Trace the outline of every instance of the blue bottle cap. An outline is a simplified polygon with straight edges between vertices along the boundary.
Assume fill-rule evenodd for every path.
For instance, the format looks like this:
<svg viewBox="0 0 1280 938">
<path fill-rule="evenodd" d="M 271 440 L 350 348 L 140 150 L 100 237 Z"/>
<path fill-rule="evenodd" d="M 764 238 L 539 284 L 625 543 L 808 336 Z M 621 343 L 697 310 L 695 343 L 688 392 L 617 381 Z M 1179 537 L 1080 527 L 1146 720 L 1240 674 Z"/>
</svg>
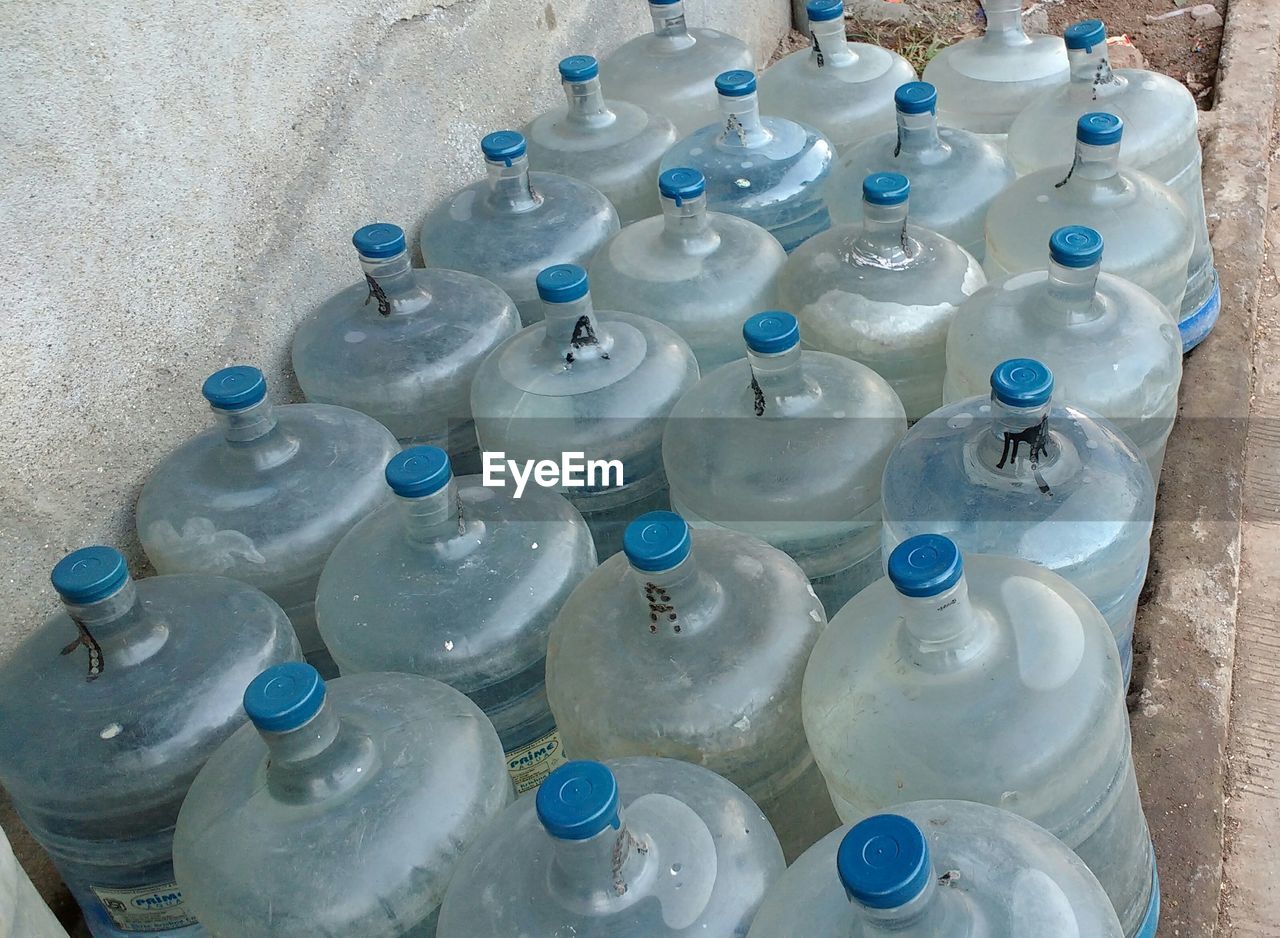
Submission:
<svg viewBox="0 0 1280 938">
<path fill-rule="evenodd" d="M 572 83 L 581 83 L 597 77 L 599 71 L 597 59 L 593 56 L 585 54 L 579 54 L 564 58 L 559 62 L 558 69 L 563 80 Z"/>
<path fill-rule="evenodd" d="M 689 555 L 691 548 L 691 534 L 687 522 L 676 513 L 669 511 L 654 511 L 643 514 L 631 522 L 624 531 L 623 550 L 632 567 L 643 572 L 659 572 L 675 568 Z"/>
<path fill-rule="evenodd" d="M 736 69 L 720 73 L 715 80 L 715 86 L 720 95 L 727 97 L 740 97 L 755 93 L 757 89 L 757 82 L 755 74 L 750 70 Z"/>
<path fill-rule="evenodd" d="M 588 278 L 586 270 L 575 264 L 559 264 L 544 269 L 537 275 L 536 285 L 539 296 L 543 301 L 551 303 L 567 303 L 581 298 L 588 293 Z"/>
<path fill-rule="evenodd" d="M 1003 361 L 993 370 L 990 381 L 993 393 L 998 402 L 1014 407 L 1027 408 L 1044 406 L 1050 400 L 1054 385 L 1054 378 L 1049 368 L 1039 360 L 1020 358 Z"/>
<path fill-rule="evenodd" d="M 963 572 L 963 561 L 956 544 L 944 535 L 922 534 L 906 539 L 892 551 L 888 564 L 888 577 L 900 594 L 911 597 L 928 597 L 937 595 L 949 589 L 959 581 Z"/>
<path fill-rule="evenodd" d="M 554 770 L 540 785 L 535 797 L 536 812 L 540 821 L 549 834 L 557 839 L 578 841 L 589 839 L 609 827 L 620 828 L 619 795 L 616 780 L 610 769 L 600 762 L 582 760 L 569 762 Z"/>
<path fill-rule="evenodd" d="M 1064 31 L 1063 36 L 1067 49 L 1081 49 L 1091 52 L 1095 46 L 1105 43 L 1106 39 L 1106 33 L 1104 23 L 1099 19 L 1087 19 L 1068 26 Z"/>
<path fill-rule="evenodd" d="M 699 170 L 691 168 L 681 167 L 668 170 L 662 173 L 659 178 L 659 186 L 660 194 L 664 197 L 673 199 L 678 206 L 688 200 L 696 198 L 704 194 L 705 190 L 705 178 Z"/>
<path fill-rule="evenodd" d="M 897 173 L 874 173 L 867 176 L 863 183 L 863 197 L 865 202 L 875 205 L 893 206 L 908 201 L 910 186 L 907 176 Z"/>
<path fill-rule="evenodd" d="M 51 574 L 52 585 L 66 603 L 73 605 L 85 605 L 105 599 L 117 592 L 130 579 L 126 559 L 117 549 L 107 546 L 90 546 L 73 551 L 55 565 Z"/>
<path fill-rule="evenodd" d="M 652 6 L 662 6 L 673 5 L 677 3 L 683 2 L 683 0 L 649 0 L 649 4 Z"/>
<path fill-rule="evenodd" d="M 526 151 L 526 142 L 524 136 L 517 131 L 509 130 L 501 130 L 489 134 L 482 138 L 481 149 L 486 159 L 491 162 L 502 163 L 510 167 L 514 160 L 524 155 Z"/>
<path fill-rule="evenodd" d="M 1089 112 L 1080 117 L 1077 124 L 1077 141 L 1096 146 L 1112 145 L 1120 142 L 1123 130 L 1123 121 L 1118 116 L 1104 112 Z"/>
<path fill-rule="evenodd" d="M 783 311 L 765 311 L 750 317 L 743 326 L 743 335 L 749 350 L 761 354 L 774 354 L 786 351 L 799 343 L 800 336 L 797 318 L 790 313 Z"/>
<path fill-rule="evenodd" d="M 389 223 L 374 223 L 362 227 L 354 233 L 352 241 L 359 254 L 372 259 L 382 259 L 396 256 L 406 251 L 406 240 L 404 230 L 397 225 Z"/>
<path fill-rule="evenodd" d="M 390 488 L 400 497 L 415 498 L 428 496 L 444 488 L 452 477 L 449 455 L 441 448 L 429 445 L 419 445 L 407 448 L 389 461 L 385 469 L 385 479 Z"/>
<path fill-rule="evenodd" d="M 927 887 L 932 868 L 927 842 L 920 828 L 910 820 L 899 815 L 883 814 L 870 817 L 853 826 L 842 840 L 837 852 L 837 873 L 849 897 L 867 907 L 878 909 L 898 908 L 916 898 Z"/>
<path fill-rule="evenodd" d="M 1049 243 L 1051 260 L 1062 266 L 1076 269 L 1091 267 L 1100 261 L 1104 246 L 1102 236 L 1095 230 L 1086 226 L 1075 225 L 1060 227 L 1052 233 Z"/>
<path fill-rule="evenodd" d="M 899 112 L 907 114 L 936 113 L 937 101 L 937 92 L 935 86 L 930 83 L 922 81 L 912 81 L 899 86 L 895 92 L 894 99 L 896 108 Z"/>
<path fill-rule="evenodd" d="M 210 405 L 221 410 L 234 411 L 245 409 L 262 401 L 266 395 L 266 379 L 258 368 L 246 365 L 236 365 L 219 370 L 206 379 L 202 387 L 202 393 Z"/>
<path fill-rule="evenodd" d="M 843 0 L 809 0 L 806 6 L 807 18 L 812 22 L 823 22 L 843 18 L 844 14 L 844 5 Z"/>
<path fill-rule="evenodd" d="M 244 709 L 256 728 L 264 732 L 281 733 L 298 729 L 311 720 L 320 709 L 326 694 L 324 681 L 314 667 L 303 662 L 286 662 L 269 667 L 252 680 L 245 691 L 243 701 Z"/>
</svg>

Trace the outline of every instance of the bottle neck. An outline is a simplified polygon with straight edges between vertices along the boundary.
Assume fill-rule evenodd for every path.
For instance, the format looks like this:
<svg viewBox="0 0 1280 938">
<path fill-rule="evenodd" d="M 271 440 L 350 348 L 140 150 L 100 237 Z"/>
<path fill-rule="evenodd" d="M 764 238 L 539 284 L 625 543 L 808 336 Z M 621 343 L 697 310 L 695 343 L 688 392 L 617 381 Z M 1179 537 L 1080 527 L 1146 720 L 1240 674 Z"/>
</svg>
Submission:
<svg viewBox="0 0 1280 938">
<path fill-rule="evenodd" d="M 755 148 L 763 145 L 771 139 L 771 135 L 761 121 L 757 93 L 736 97 L 721 95 L 718 101 L 725 125 L 720 137 L 720 143 L 735 148 Z"/>
<path fill-rule="evenodd" d="M 1037 487 L 1045 488 L 1041 473 L 1056 462 L 1060 454 L 1058 445 L 1049 431 L 1048 418 L 1051 402 L 1036 407 L 1014 407 L 997 400 L 993 396 L 991 400 L 991 415 L 988 432 L 979 441 L 979 459 L 987 471 L 1010 478 L 1022 479 Z"/>
<path fill-rule="evenodd" d="M 616 121 L 616 115 L 607 107 L 599 77 L 580 82 L 562 81 L 568 105 L 568 119 L 574 124 L 594 130 L 609 126 Z"/>
<path fill-rule="evenodd" d="M 885 266 L 899 267 L 909 263 L 914 255 L 913 244 L 906 234 L 909 200 L 896 205 L 878 205 L 863 200 L 863 223 L 859 239 L 862 252 Z"/>
<path fill-rule="evenodd" d="M 1100 271 L 1100 262 L 1085 268 L 1067 267 L 1050 260 L 1046 285 L 1046 304 L 1051 311 L 1057 313 L 1069 323 L 1078 323 L 1090 321 L 1101 315 L 1101 309 L 1095 301 L 1097 282 Z"/>
<path fill-rule="evenodd" d="M 930 871 L 926 886 L 919 895 L 904 905 L 889 909 L 878 909 L 861 906 L 863 928 L 862 934 L 869 938 L 883 936 L 893 938 L 907 932 L 920 935 L 962 935 L 970 933 L 962 907 L 957 903 L 945 901 L 943 891 L 938 888 L 936 872 L 930 862 Z"/>
<path fill-rule="evenodd" d="M 221 426 L 224 438 L 230 448 L 250 460 L 255 469 L 267 469 L 280 464 L 291 458 L 298 448 L 297 441 L 290 438 L 280 431 L 270 400 L 266 398 L 256 404 L 237 410 L 223 410 L 219 408 L 212 408 Z"/>
<path fill-rule="evenodd" d="M 709 253 L 719 246 L 720 236 L 711 225 L 708 213 L 706 197 L 702 195 L 692 199 L 686 199 L 677 204 L 675 199 L 664 197 L 660 200 L 664 218 L 662 237 L 682 253 L 692 255 L 703 255 Z"/>
<path fill-rule="evenodd" d="M 464 516 L 462 503 L 458 495 L 457 478 L 453 477 L 443 488 L 429 495 L 418 497 L 398 497 L 397 500 L 406 536 L 411 543 L 424 546 L 454 539 L 466 532 L 466 520 Z"/>
<path fill-rule="evenodd" d="M 843 17 L 837 19 L 818 22 L 810 22 L 811 42 L 810 61 L 820 68 L 831 67 L 840 68 L 855 64 L 859 58 L 848 43 Z"/>
<path fill-rule="evenodd" d="M 1059 186 L 1066 185 L 1073 181 L 1102 181 L 1114 178 L 1118 175 L 1120 142 L 1099 146 L 1077 141 L 1073 164 L 1067 176 Z"/>
<path fill-rule="evenodd" d="M 714 621 L 724 600 L 723 590 L 720 584 L 698 567 L 692 552 L 677 566 L 665 571 L 643 571 L 633 568 L 632 573 L 643 601 L 647 608 L 649 632 L 654 635 L 683 636 L 698 633 Z"/>
<path fill-rule="evenodd" d="M 966 579 L 963 574 L 956 584 L 942 593 L 927 597 L 899 596 L 903 611 L 904 633 L 908 654 L 914 663 L 929 670 L 942 670 L 975 657 L 988 640 L 989 625 L 984 617 L 978 615 L 970 600 Z"/>
<path fill-rule="evenodd" d="M 344 722 L 326 699 L 315 716 L 302 727 L 281 734 L 258 730 L 267 745 L 269 754 L 266 770 L 269 790 L 278 800 L 290 803 L 311 803 L 342 793 L 372 776 L 377 762 L 377 752 L 371 739 Z"/>
<path fill-rule="evenodd" d="M 580 840 L 552 838 L 553 850 L 549 872 L 550 885 L 554 894 L 570 907 L 607 908 L 622 902 L 629 904 L 636 899 L 628 886 L 644 878 L 645 865 L 656 861 L 642 837 L 635 834 L 629 829 L 621 804 L 618 811 L 620 824 L 617 828 L 609 826 L 591 838 Z"/>
<path fill-rule="evenodd" d="M 595 314 L 589 293 L 578 299 L 562 303 L 544 302 L 545 322 L 545 341 L 553 350 L 569 366 L 591 359 L 608 359 L 613 340 Z"/>
<path fill-rule="evenodd" d="M 810 395 L 812 389 L 805 380 L 803 368 L 801 348 L 798 344 L 789 349 L 775 354 L 764 354 L 748 349 L 747 358 L 751 374 L 751 387 L 754 399 L 753 404 L 754 413 L 758 417 L 781 415 L 784 404 L 798 397 Z"/>
<path fill-rule="evenodd" d="M 423 304 L 430 301 L 430 294 L 418 284 L 413 273 L 408 252 L 404 251 L 390 258 L 370 258 L 360 255 L 359 259 L 370 291 L 364 306 L 377 312 L 381 316 L 403 315 L 420 309 Z"/>
<path fill-rule="evenodd" d="M 987 23 L 984 37 L 984 41 L 990 44 L 1013 46 L 1025 44 L 1030 41 L 1026 35 L 1022 22 L 1021 0 L 987 0 L 983 5 Z"/>
<path fill-rule="evenodd" d="M 667 4 L 649 4 L 654 35 L 677 41 L 681 44 L 692 44 L 692 38 L 689 34 L 682 2 Z"/>
<path fill-rule="evenodd" d="M 1077 49 L 1073 48 L 1067 50 L 1071 83 L 1092 87 L 1096 96 L 1107 93 L 1113 87 L 1117 89 L 1125 84 L 1125 79 L 1114 73 L 1110 65 L 1107 47 L 1104 41 L 1087 50 L 1082 48 Z"/>
<path fill-rule="evenodd" d="M 534 189 L 531 182 L 527 157 L 522 155 L 512 160 L 510 167 L 502 162 L 486 161 L 486 169 L 489 192 L 487 201 L 491 208 L 499 213 L 518 214 L 536 209 L 542 202 L 542 198 Z"/>
<path fill-rule="evenodd" d="M 897 153 L 925 153 L 931 151 L 942 151 L 946 149 L 939 136 L 936 115 L 930 112 L 911 114 L 898 111 L 896 116 L 898 133 Z"/>
</svg>

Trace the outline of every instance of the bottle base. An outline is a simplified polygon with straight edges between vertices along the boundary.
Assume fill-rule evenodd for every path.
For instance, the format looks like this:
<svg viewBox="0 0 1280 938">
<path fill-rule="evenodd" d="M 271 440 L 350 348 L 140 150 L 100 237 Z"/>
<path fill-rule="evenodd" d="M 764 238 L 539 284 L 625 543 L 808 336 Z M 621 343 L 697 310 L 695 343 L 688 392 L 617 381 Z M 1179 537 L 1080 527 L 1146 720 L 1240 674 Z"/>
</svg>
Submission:
<svg viewBox="0 0 1280 938">
<path fill-rule="evenodd" d="M 1219 317 L 1221 306 L 1221 292 L 1215 271 L 1213 290 L 1208 299 L 1197 309 L 1191 312 L 1179 321 L 1179 329 L 1185 354 L 1202 342 L 1209 334 Z"/>
<path fill-rule="evenodd" d="M 1149 904 L 1143 919 L 1135 933 L 1129 938 L 1155 938 L 1159 921 L 1160 905 L 1160 889 L 1158 871 L 1156 861 L 1153 854 L 1152 869 L 1152 889 Z"/>
</svg>

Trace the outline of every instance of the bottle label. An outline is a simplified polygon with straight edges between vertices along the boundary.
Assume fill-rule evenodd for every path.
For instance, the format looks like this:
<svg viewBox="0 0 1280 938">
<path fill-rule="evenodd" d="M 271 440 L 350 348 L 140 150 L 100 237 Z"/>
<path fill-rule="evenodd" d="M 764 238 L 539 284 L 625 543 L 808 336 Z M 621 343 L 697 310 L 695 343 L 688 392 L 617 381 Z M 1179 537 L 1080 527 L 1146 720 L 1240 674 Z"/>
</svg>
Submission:
<svg viewBox="0 0 1280 938">
<path fill-rule="evenodd" d="M 536 789 L 552 771 L 567 761 L 561 740 L 556 729 L 526 745 L 506 753 L 508 769 L 517 795 Z"/>
<path fill-rule="evenodd" d="M 114 887 L 94 886 L 90 887 L 109 916 L 113 925 L 126 932 L 162 932 L 197 925 L 196 920 L 185 905 L 182 894 L 175 882 L 136 887 Z"/>
</svg>

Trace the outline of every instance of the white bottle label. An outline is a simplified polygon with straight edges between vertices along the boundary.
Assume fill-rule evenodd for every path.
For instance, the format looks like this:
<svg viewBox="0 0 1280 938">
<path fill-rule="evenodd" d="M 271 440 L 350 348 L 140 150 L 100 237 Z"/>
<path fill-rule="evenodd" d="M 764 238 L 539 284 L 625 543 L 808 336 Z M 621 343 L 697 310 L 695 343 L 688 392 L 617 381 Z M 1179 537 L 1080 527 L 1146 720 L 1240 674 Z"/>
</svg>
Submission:
<svg viewBox="0 0 1280 938">
<path fill-rule="evenodd" d="M 536 789 L 552 771 L 567 761 L 558 732 L 554 730 L 546 735 L 524 746 L 506 753 L 508 769 L 517 795 Z"/>
<path fill-rule="evenodd" d="M 195 925 L 196 920 L 184 904 L 182 893 L 175 882 L 136 887 L 114 887 L 94 886 L 90 887 L 117 928 L 129 932 L 162 932 Z"/>
</svg>

